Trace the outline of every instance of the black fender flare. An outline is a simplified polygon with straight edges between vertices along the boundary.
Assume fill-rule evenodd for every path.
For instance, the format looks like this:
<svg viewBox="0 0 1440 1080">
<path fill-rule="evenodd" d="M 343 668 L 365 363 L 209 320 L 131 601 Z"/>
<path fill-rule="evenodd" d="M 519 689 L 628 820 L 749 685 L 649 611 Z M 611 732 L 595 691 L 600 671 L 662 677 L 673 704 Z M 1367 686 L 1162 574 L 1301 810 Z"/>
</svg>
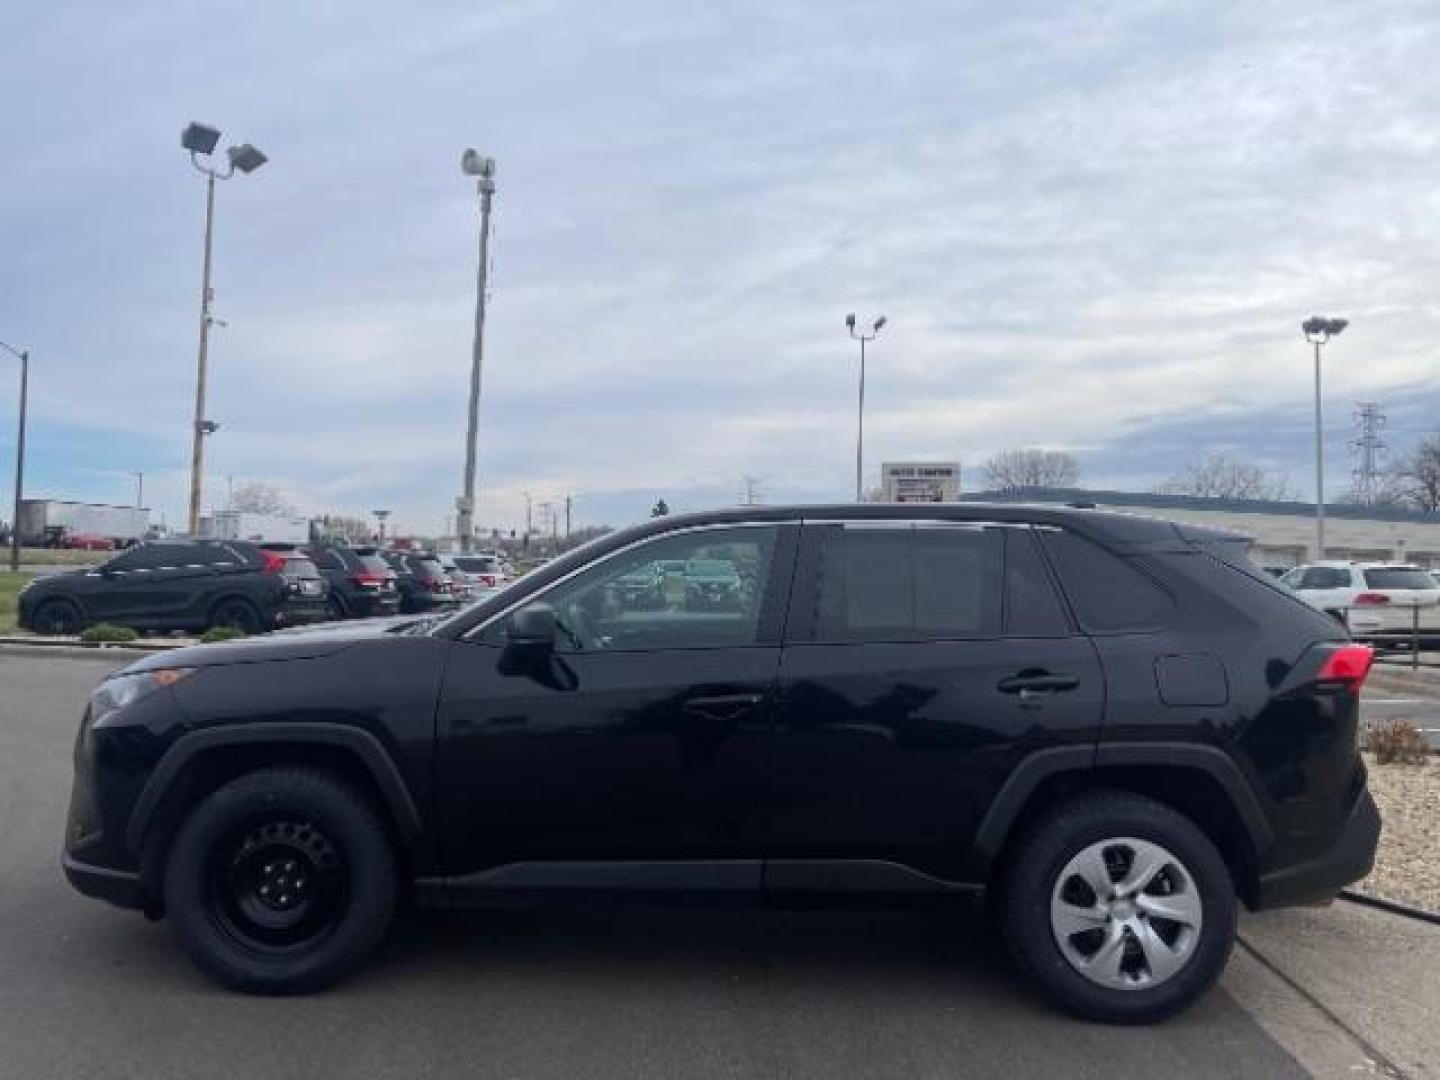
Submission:
<svg viewBox="0 0 1440 1080">
<path fill-rule="evenodd" d="M 143 850 L 146 835 L 164 796 L 189 763 L 202 753 L 226 746 L 277 744 L 305 744 L 338 747 L 354 754 L 375 783 L 404 843 L 411 843 L 423 830 L 422 818 L 409 789 L 390 754 L 373 734 L 360 728 L 331 723 L 279 721 L 207 728 L 183 735 L 163 755 L 146 782 L 131 811 L 126 827 L 126 844 L 137 855 Z"/>
<path fill-rule="evenodd" d="M 1265 853 L 1275 836 L 1255 791 L 1233 758 L 1219 747 L 1193 743 L 1103 742 L 1098 745 L 1052 747 L 1034 752 L 1021 761 L 1002 785 L 977 830 L 974 846 L 989 859 L 996 858 L 1030 799 L 1042 782 L 1059 773 L 1081 773 L 1108 766 L 1164 766 L 1191 769 L 1205 774 L 1217 783 L 1232 805 L 1257 856 Z"/>
</svg>

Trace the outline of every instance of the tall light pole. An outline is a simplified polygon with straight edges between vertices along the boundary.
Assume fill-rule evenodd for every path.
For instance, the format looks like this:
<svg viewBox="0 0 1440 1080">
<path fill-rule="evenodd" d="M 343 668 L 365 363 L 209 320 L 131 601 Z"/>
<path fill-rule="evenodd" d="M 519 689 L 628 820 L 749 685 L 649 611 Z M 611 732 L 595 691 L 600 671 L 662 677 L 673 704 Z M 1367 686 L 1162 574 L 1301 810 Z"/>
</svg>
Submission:
<svg viewBox="0 0 1440 1080">
<path fill-rule="evenodd" d="M 851 313 L 846 316 L 846 324 L 851 338 L 859 342 L 860 352 L 855 479 L 855 498 L 857 502 L 863 501 L 863 432 L 864 414 L 866 345 L 876 338 L 887 322 L 887 317 L 881 315 L 871 323 L 868 332 L 862 328 L 857 330 L 856 314 Z"/>
<path fill-rule="evenodd" d="M 136 485 L 135 506 L 137 509 L 143 507 L 143 494 L 144 472 L 136 470 L 132 474 L 136 480 Z"/>
<path fill-rule="evenodd" d="M 480 206 L 479 260 L 470 388 L 463 492 L 457 500 L 457 530 L 461 551 L 468 554 L 474 550 L 474 513 L 475 503 L 477 436 L 483 353 L 483 344 L 488 268 L 491 203 L 496 187 L 494 179 L 496 168 L 495 159 L 479 154 L 475 149 L 466 149 L 462 155 L 462 173 L 476 177 Z"/>
<path fill-rule="evenodd" d="M 29 350 L 19 350 L 1 341 L 0 346 L 20 360 L 21 364 L 19 395 L 13 513 L 10 543 L 10 570 L 18 573 L 20 554 L 20 517 L 23 494 L 23 482 L 28 392 L 28 372 Z"/>
<path fill-rule="evenodd" d="M 1323 559 L 1325 555 L 1324 534 L 1323 435 L 1321 381 L 1321 349 L 1328 341 L 1342 333 L 1348 325 L 1348 320 L 1341 318 L 1329 318 L 1313 316 L 1302 323 L 1302 331 L 1307 341 L 1312 342 L 1314 349 L 1314 416 L 1315 428 L 1316 544 L 1315 559 Z"/>
<path fill-rule="evenodd" d="M 222 134 L 218 129 L 192 121 L 182 132 L 182 147 L 188 151 L 193 168 L 206 177 L 206 209 L 195 407 L 192 430 L 192 459 L 188 527 L 190 535 L 198 535 L 203 475 L 204 438 L 218 429 L 218 425 L 205 418 L 209 329 L 214 321 L 211 312 L 212 292 L 210 283 L 211 271 L 215 180 L 231 178 L 237 170 L 247 175 L 267 162 L 267 156 L 248 143 L 227 147 L 224 170 L 208 161 Z"/>
</svg>

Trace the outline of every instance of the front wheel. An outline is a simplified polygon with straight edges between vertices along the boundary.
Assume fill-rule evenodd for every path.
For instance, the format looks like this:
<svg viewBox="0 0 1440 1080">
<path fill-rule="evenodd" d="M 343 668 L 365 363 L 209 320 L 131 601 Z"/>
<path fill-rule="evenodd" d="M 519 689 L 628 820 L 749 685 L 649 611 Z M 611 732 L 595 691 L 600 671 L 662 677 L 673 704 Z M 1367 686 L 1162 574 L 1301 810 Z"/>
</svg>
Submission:
<svg viewBox="0 0 1440 1080">
<path fill-rule="evenodd" d="M 324 772 L 307 769 L 266 769 L 242 776 L 209 795 L 184 822 L 169 853 L 164 874 L 164 905 L 176 939 L 198 968 L 225 986 L 248 993 L 300 993 L 324 988 L 356 969 L 380 943 L 391 924 L 397 897 L 397 862 L 385 825 L 368 799 L 344 782 Z"/>
<path fill-rule="evenodd" d="M 1044 993 L 1068 1010 L 1089 1019 L 1123 1023 L 1148 1023 L 1181 1011 L 1209 989 L 1224 968 L 1234 942 L 1237 904 L 1229 871 L 1214 845 L 1194 823 L 1164 804 L 1124 792 L 1094 792 L 1063 803 L 1042 816 L 1019 841 L 1003 884 L 1001 918 L 1006 941 L 1019 963 Z"/>
<path fill-rule="evenodd" d="M 38 634 L 53 636 L 72 636 L 78 634 L 83 628 L 83 619 L 79 610 L 73 603 L 63 600 L 53 600 L 42 603 L 32 615 L 31 624 Z"/>
</svg>

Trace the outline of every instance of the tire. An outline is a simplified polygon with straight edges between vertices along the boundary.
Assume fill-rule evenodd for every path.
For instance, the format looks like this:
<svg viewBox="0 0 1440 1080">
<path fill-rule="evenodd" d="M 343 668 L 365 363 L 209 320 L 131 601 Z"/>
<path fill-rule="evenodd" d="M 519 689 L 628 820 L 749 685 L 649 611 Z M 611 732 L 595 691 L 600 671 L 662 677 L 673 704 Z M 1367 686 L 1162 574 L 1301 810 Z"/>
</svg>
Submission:
<svg viewBox="0 0 1440 1080">
<path fill-rule="evenodd" d="M 288 994 L 320 990 L 356 970 L 383 940 L 391 924 L 397 900 L 397 860 L 387 829 L 370 801 L 346 783 L 326 773 L 302 768 L 275 768 L 249 773 L 223 786 L 203 800 L 182 825 L 168 854 L 162 883 L 165 907 L 172 931 L 184 951 L 199 969 L 226 987 L 247 993 Z"/>
<path fill-rule="evenodd" d="M 257 609 L 248 601 L 236 597 L 219 601 L 215 606 L 211 614 L 210 628 L 223 627 L 235 629 L 248 636 L 260 633 L 264 628 L 263 621 Z"/>
<path fill-rule="evenodd" d="M 37 607 L 30 620 L 35 632 L 42 635 L 63 636 L 78 634 L 84 627 L 85 621 L 78 607 L 69 600 L 52 599 L 44 602 Z"/>
<path fill-rule="evenodd" d="M 341 621 L 349 618 L 349 612 L 344 601 L 333 595 L 327 599 L 327 610 L 329 621 Z"/>
<path fill-rule="evenodd" d="M 1193 822 L 1164 804 L 1134 794 L 1095 790 L 1048 809 L 1020 838 L 1003 876 L 998 914 L 1006 943 L 1024 973 L 1057 1005 L 1085 1019 L 1133 1024 L 1154 1022 L 1183 1010 L 1209 989 L 1226 966 L 1235 937 L 1237 902 L 1228 868 L 1213 844 Z M 1090 881 L 1119 887 L 1120 901 L 1100 900 Z M 1130 875 L 1137 865 L 1149 869 L 1134 880 Z M 1160 909 L 1180 918 L 1160 918 Z"/>
</svg>

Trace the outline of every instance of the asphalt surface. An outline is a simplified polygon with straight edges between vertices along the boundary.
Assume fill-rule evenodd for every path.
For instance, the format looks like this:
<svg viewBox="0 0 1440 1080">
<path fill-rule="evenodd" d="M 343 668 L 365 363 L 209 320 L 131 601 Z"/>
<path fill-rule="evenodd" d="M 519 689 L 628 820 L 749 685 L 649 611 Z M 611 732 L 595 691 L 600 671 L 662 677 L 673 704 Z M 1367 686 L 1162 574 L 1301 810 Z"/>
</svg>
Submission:
<svg viewBox="0 0 1440 1080">
<path fill-rule="evenodd" d="M 1371 687 L 1364 691 L 1362 698 L 1362 723 L 1373 723 L 1394 719 L 1407 719 L 1417 726 L 1428 741 L 1432 749 L 1440 750 L 1440 700 L 1401 691 L 1389 691 Z"/>
<path fill-rule="evenodd" d="M 71 893 L 57 862 L 69 785 L 71 744 L 84 697 L 113 660 L 0 656 L 0 1077 L 415 1077 L 834 1078 L 931 1077 L 1295 1077 L 1309 1074 L 1222 985 L 1188 1013 L 1157 1028 L 1119 1029 L 1081 1023 L 1056 1014 L 1018 982 L 992 935 L 978 921 L 886 913 L 654 912 L 591 910 L 407 916 L 382 954 L 360 976 L 328 994 L 296 999 L 250 999 L 217 989 L 192 970 L 161 925 Z M 1261 985 L 1263 970 L 1235 992 L 1258 1001 L 1290 991 Z"/>
</svg>

